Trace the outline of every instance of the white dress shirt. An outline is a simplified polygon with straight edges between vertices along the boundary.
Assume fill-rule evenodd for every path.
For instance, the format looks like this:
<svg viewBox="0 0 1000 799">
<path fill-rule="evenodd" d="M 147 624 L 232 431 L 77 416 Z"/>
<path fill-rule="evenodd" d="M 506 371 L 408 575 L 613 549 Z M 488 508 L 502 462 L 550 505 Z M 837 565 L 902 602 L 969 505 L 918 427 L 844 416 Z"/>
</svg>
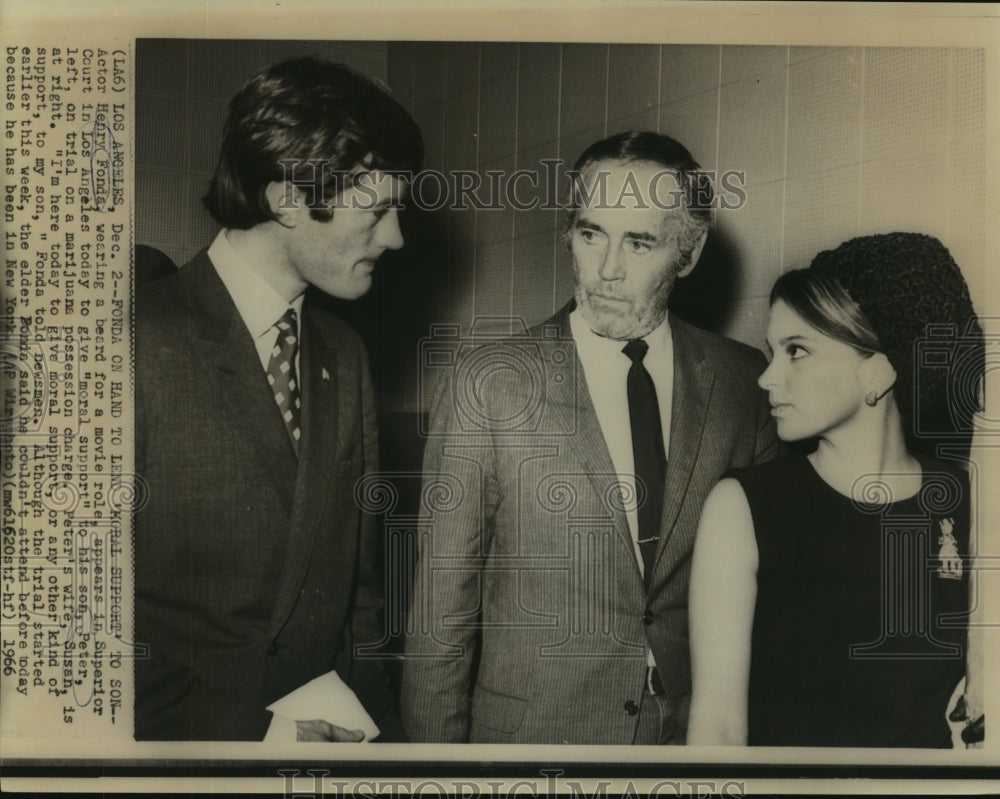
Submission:
<svg viewBox="0 0 1000 799">
<path fill-rule="evenodd" d="M 289 307 L 296 311 L 299 338 L 301 341 L 301 319 L 304 294 L 300 294 L 290 303 L 285 301 L 261 276 L 245 263 L 226 238 L 226 230 L 221 230 L 208 249 L 208 255 L 232 299 L 236 308 L 253 339 L 262 367 L 266 373 L 278 335 L 277 323 Z M 296 354 L 296 373 L 300 372 L 298 348 Z"/>
<path fill-rule="evenodd" d="M 570 326 L 594 408 L 615 470 L 629 490 L 627 496 L 635 496 L 635 470 L 627 392 L 627 378 L 632 361 L 621 351 L 627 342 L 602 337 L 591 330 L 576 308 L 570 315 Z M 649 347 L 643 363 L 653 382 L 659 407 L 665 452 L 669 455 L 673 374 L 673 348 L 669 324 L 665 321 L 643 338 Z M 639 569 L 643 571 L 643 561 L 639 545 L 638 513 L 634 503 L 626 512 Z"/>
</svg>

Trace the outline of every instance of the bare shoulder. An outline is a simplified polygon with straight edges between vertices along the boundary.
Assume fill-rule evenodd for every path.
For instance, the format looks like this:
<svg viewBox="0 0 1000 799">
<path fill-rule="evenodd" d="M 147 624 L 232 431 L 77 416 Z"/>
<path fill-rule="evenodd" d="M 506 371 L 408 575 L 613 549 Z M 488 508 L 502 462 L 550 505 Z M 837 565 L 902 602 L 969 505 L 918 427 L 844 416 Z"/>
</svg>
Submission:
<svg viewBox="0 0 1000 799">
<path fill-rule="evenodd" d="M 757 551 L 753 520 L 747 497 L 739 481 L 733 478 L 724 478 L 711 491 L 704 504 L 698 530 L 696 546 L 702 549 L 723 550 L 732 555 L 740 554 L 750 557 L 756 563 Z"/>
<path fill-rule="evenodd" d="M 750 509 L 747 497 L 739 481 L 731 477 L 721 479 L 707 497 L 703 510 L 703 518 L 706 514 L 719 515 L 725 518 L 744 515 L 750 519 Z"/>
</svg>

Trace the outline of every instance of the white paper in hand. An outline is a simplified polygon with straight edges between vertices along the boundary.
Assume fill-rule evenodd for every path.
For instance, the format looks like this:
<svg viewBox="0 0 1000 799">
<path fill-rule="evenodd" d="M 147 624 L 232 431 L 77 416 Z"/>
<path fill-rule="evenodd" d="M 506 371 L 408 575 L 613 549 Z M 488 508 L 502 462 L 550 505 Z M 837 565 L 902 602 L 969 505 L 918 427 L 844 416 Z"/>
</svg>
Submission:
<svg viewBox="0 0 1000 799">
<path fill-rule="evenodd" d="M 359 729 L 365 732 L 365 741 L 371 741 L 379 735 L 380 731 L 352 690 L 344 683 L 335 671 L 331 671 L 316 678 L 271 704 L 266 708 L 276 715 L 297 721 L 320 719 L 349 730 Z"/>
</svg>

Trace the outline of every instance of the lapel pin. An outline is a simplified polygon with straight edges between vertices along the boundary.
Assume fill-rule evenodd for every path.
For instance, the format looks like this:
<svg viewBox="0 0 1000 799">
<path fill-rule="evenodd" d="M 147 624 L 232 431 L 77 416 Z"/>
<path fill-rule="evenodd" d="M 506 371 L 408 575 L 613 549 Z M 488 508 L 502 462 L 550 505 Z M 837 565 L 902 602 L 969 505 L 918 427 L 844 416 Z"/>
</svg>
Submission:
<svg viewBox="0 0 1000 799">
<path fill-rule="evenodd" d="M 328 380 L 331 378 L 330 377 L 329 373 L 325 367 L 323 367 L 321 371 L 322 379 L 324 380 Z"/>
</svg>

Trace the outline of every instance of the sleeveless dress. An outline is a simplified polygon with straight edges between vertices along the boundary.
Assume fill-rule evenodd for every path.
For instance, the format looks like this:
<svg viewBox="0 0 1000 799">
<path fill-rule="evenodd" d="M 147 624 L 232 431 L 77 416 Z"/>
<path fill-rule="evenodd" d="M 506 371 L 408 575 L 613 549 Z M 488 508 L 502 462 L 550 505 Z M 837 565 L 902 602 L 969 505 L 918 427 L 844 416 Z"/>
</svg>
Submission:
<svg viewBox="0 0 1000 799">
<path fill-rule="evenodd" d="M 916 497 L 890 502 L 886 491 L 872 490 L 863 506 L 838 493 L 822 480 L 806 457 L 797 455 L 730 473 L 742 486 L 751 508 L 759 554 L 758 587 L 753 628 L 748 717 L 750 745 L 893 747 L 951 747 L 946 705 L 964 672 L 968 595 L 969 480 L 957 467 L 922 458 L 922 486 Z"/>
</svg>

